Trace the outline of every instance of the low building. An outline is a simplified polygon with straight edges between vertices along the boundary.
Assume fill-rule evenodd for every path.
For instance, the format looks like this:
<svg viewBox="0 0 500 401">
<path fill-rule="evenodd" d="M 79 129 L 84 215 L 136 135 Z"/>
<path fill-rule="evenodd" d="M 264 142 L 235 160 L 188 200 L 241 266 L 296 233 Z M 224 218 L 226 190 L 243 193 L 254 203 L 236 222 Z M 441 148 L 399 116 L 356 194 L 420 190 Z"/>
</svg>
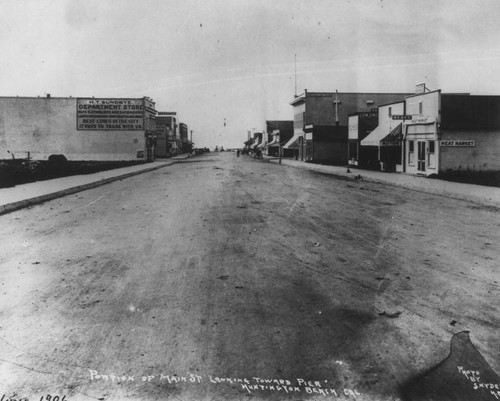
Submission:
<svg viewBox="0 0 500 401">
<path fill-rule="evenodd" d="M 299 147 L 303 149 L 304 160 L 310 162 L 334 164 L 341 165 L 347 163 L 347 146 L 348 130 L 346 126 L 331 126 L 309 125 L 305 127 L 305 135 L 299 138 Z"/>
<path fill-rule="evenodd" d="M 374 168 L 389 171 L 403 171 L 402 138 L 402 124 L 408 116 L 405 114 L 406 106 L 405 100 L 380 106 L 378 109 L 378 122 L 377 126 L 371 133 L 361 140 L 361 156 L 359 164 L 363 167 Z"/>
<path fill-rule="evenodd" d="M 348 161 L 349 165 L 366 167 L 369 163 L 369 160 L 376 159 L 378 154 L 376 150 L 368 148 L 361 147 L 361 141 L 377 127 L 378 123 L 378 112 L 373 111 L 371 112 L 359 112 L 349 115 L 348 120 Z"/>
<path fill-rule="evenodd" d="M 271 121 L 266 121 L 266 130 L 269 137 L 268 142 L 266 146 L 267 154 L 271 156 L 276 156 L 291 157 L 295 156 L 293 149 L 284 149 L 285 144 L 293 137 L 293 121 L 289 120 L 273 120 Z"/>
<path fill-rule="evenodd" d="M 408 118 L 403 125 L 403 134 L 405 142 L 405 171 L 411 174 L 431 175 L 457 171 L 500 171 L 500 96 L 481 96 L 466 94 L 444 94 L 439 90 L 415 95 L 406 98 L 406 112 Z"/>
<path fill-rule="evenodd" d="M 256 151 L 263 142 L 263 133 L 261 132 L 254 132 L 253 135 L 253 150 Z"/>
<path fill-rule="evenodd" d="M 53 155 L 62 155 L 68 160 L 93 160 L 98 161 L 146 159 L 151 161 L 154 157 L 154 138 L 156 129 L 155 104 L 150 98 L 88 98 L 54 97 L 47 95 L 47 97 L 0 97 L 0 159 L 23 158 L 28 156 L 33 159 L 44 160 Z"/>
</svg>

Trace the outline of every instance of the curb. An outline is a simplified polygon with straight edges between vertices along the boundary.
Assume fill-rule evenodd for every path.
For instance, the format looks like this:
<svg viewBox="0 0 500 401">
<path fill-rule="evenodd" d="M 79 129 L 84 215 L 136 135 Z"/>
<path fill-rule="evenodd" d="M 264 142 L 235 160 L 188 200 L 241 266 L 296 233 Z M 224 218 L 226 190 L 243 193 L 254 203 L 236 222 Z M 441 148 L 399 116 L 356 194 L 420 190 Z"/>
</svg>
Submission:
<svg viewBox="0 0 500 401">
<path fill-rule="evenodd" d="M 443 190 L 443 192 L 439 192 L 429 189 L 421 187 L 392 182 L 388 180 L 363 176 L 360 177 L 364 181 L 387 185 L 395 187 L 438 196 L 475 203 L 490 207 L 500 208 L 500 200 L 495 201 L 495 199 L 487 198 L 482 198 L 474 196 L 475 195 L 460 194 Z M 356 175 L 350 176 L 340 173 L 317 170 L 313 168 L 308 168 L 306 162 L 304 167 L 284 163 L 280 165 L 283 165 L 296 168 L 305 168 L 311 171 L 316 171 L 333 176 L 339 179 L 350 181 L 356 181 Z M 267 159 L 272 163 L 278 164 L 278 159 Z"/>
<path fill-rule="evenodd" d="M 169 162 L 159 166 L 152 167 L 145 169 L 123 174 L 93 182 L 69 188 L 55 192 L 7 204 L 0 206 L 0 215 L 2 215 L 31 206 L 68 195 L 97 187 L 119 180 L 160 169 L 175 164 L 180 160 L 185 160 L 183 159 L 177 159 L 177 160 Z"/>
</svg>

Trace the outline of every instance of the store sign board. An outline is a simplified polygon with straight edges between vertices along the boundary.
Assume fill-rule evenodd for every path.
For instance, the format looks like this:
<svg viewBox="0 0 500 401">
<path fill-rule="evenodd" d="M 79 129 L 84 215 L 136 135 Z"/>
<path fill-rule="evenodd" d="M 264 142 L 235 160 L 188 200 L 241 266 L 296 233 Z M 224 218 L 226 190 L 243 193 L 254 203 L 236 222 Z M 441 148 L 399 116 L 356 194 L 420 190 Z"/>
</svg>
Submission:
<svg viewBox="0 0 500 401">
<path fill-rule="evenodd" d="M 440 146 L 445 147 L 475 147 L 475 141 L 473 140 L 443 140 L 441 141 L 440 142 Z"/>
<path fill-rule="evenodd" d="M 348 139 L 352 139 L 354 140 L 358 139 L 359 122 L 357 121 L 359 120 L 358 116 L 350 116 L 352 117 L 349 117 L 348 125 L 349 123 L 348 130 Z"/>
<path fill-rule="evenodd" d="M 77 98 L 77 130 L 144 130 L 144 108 L 142 99 L 109 99 L 87 98 Z"/>
<path fill-rule="evenodd" d="M 401 141 L 399 140 L 393 140 L 391 141 L 382 141 L 381 140 L 380 145 L 384 147 L 387 146 L 401 146 Z"/>
<path fill-rule="evenodd" d="M 412 115 L 392 115 L 392 119 L 395 120 L 412 120 Z"/>
</svg>

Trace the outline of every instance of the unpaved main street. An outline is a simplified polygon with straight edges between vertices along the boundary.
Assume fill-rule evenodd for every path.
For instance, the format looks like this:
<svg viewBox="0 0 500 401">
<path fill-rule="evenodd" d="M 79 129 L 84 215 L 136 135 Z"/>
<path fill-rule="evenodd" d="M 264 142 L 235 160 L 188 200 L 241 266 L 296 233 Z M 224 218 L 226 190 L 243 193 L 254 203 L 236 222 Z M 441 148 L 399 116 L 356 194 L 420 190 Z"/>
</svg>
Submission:
<svg viewBox="0 0 500 401">
<path fill-rule="evenodd" d="M 56 200 L 0 217 L 0 396 L 38 400 L 47 395 L 74 400 L 296 400 L 331 399 L 384 400 L 399 399 L 404 383 L 447 358 L 452 334 L 470 329 L 470 338 L 492 368 L 500 373 L 500 298 L 498 271 L 500 232 L 499 210 L 479 205 L 363 181 L 343 181 L 330 176 L 223 152 L 193 157 L 175 165 Z"/>
</svg>

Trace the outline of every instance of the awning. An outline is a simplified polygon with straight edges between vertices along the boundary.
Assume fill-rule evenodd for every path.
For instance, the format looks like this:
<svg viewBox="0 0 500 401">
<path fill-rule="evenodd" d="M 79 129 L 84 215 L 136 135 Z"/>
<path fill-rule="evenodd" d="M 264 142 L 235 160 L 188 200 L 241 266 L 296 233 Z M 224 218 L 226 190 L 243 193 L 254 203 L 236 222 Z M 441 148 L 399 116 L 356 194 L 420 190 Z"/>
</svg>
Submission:
<svg viewBox="0 0 500 401">
<path fill-rule="evenodd" d="M 261 143 L 256 147 L 260 148 L 264 148 L 266 144 L 267 143 L 263 142 Z"/>
<path fill-rule="evenodd" d="M 285 149 L 298 149 L 298 144 L 299 136 L 298 134 L 294 134 L 294 136 L 282 147 Z"/>
<path fill-rule="evenodd" d="M 403 138 L 402 135 L 402 124 L 400 124 L 390 132 L 386 137 L 381 140 L 380 145 L 381 146 L 400 146 Z"/>
<path fill-rule="evenodd" d="M 380 146 L 382 141 L 387 137 L 399 127 L 401 133 L 401 122 L 397 127 L 388 133 L 387 132 L 386 128 L 384 127 L 379 126 L 361 141 L 361 146 Z"/>
<path fill-rule="evenodd" d="M 267 145 L 268 147 L 275 146 L 279 146 L 280 144 L 278 140 L 276 139 L 278 138 L 274 138 L 273 141 L 269 142 Z"/>
</svg>

